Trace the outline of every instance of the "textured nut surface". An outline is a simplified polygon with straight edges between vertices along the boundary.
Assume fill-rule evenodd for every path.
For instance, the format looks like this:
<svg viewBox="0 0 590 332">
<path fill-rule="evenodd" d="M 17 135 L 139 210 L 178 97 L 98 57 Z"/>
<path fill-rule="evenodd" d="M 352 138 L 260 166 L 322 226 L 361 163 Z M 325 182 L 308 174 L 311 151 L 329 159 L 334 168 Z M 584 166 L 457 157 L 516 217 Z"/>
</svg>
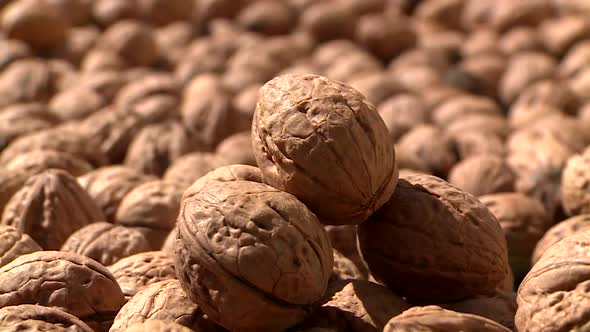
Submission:
<svg viewBox="0 0 590 332">
<path fill-rule="evenodd" d="M 441 306 L 446 309 L 462 313 L 477 315 L 490 319 L 506 327 L 512 331 L 516 330 L 514 319 L 517 307 L 516 300 L 516 294 L 511 292 L 499 292 L 490 297 L 485 297 L 481 296 L 469 299 L 463 301 L 446 304 Z"/>
<path fill-rule="evenodd" d="M 193 329 L 196 331 L 216 331 L 215 324 L 205 318 L 201 309 L 187 297 L 178 280 L 166 280 L 155 283 L 140 291 L 125 304 L 118 313 L 112 326 L 109 332 L 116 332 L 123 331 L 129 326 L 151 320 L 160 320 L 170 323 L 176 323 Z"/>
<path fill-rule="evenodd" d="M 191 185 L 197 180 L 209 172 L 228 163 L 225 160 L 215 154 L 204 152 L 193 152 L 195 153 L 190 153 L 179 158 L 169 167 L 165 173 L 163 179 L 171 181 L 175 181 L 180 183 L 187 187 Z"/>
<path fill-rule="evenodd" d="M 44 250 L 29 236 L 22 233 L 14 227 L 5 225 L 0 225 L 0 268 L 22 255 Z"/>
<path fill-rule="evenodd" d="M 581 214 L 590 213 L 590 191 L 587 190 L 587 184 L 590 179 L 589 164 L 590 166 L 590 150 L 586 150 L 583 154 L 574 156 L 569 159 L 563 171 L 562 179 L 561 196 L 562 203 L 565 210 L 569 215 L 573 216 Z"/>
<path fill-rule="evenodd" d="M 68 331 L 75 332 L 90 332 L 94 331 L 89 326 L 73 315 L 56 308 L 39 305 L 25 304 L 19 305 L 7 306 L 0 309 L 0 328 L 4 331 L 33 331 L 64 332 Z"/>
<path fill-rule="evenodd" d="M 567 237 L 590 229 L 590 215 L 584 214 L 572 217 L 571 217 L 556 224 L 546 231 L 540 240 L 538 240 L 534 249 L 531 261 L 533 265 L 539 260 L 545 251 L 558 242 Z"/>
<path fill-rule="evenodd" d="M 203 176 L 196 181 L 188 188 L 183 192 L 183 199 L 190 196 L 194 195 L 206 187 L 208 182 L 213 181 L 223 182 L 238 181 L 249 181 L 263 183 L 262 174 L 259 168 L 253 166 L 243 165 L 229 165 L 214 169 Z"/>
<path fill-rule="evenodd" d="M 516 176 L 505 160 L 497 156 L 481 154 L 466 159 L 456 164 L 451 170 L 448 177 L 448 182 L 457 187 L 475 196 L 485 195 L 500 192 L 510 192 L 514 191 L 514 184 Z"/>
<path fill-rule="evenodd" d="M 212 181 L 197 193 L 184 199 L 178 221 L 178 229 L 175 245 L 175 263 L 182 284 L 191 299 L 200 305 L 205 313 L 213 320 L 230 330 L 243 331 L 271 331 L 284 329 L 295 324 L 303 319 L 311 304 L 320 299 L 326 289 L 333 265 L 333 253 L 327 235 L 316 217 L 299 201 L 293 196 L 264 184 L 247 181 L 222 182 Z"/>
<path fill-rule="evenodd" d="M 500 332 L 507 332 L 511 330 L 489 319 L 477 315 L 454 312 L 437 306 L 427 306 L 425 307 L 414 307 L 407 310 L 400 315 L 392 318 L 387 324 L 382 332 L 399 332 L 422 331 L 436 332 L 451 331 L 465 331 Z"/>
<path fill-rule="evenodd" d="M 53 251 L 41 251 L 21 256 L 0 269 L 0 307 L 23 304 L 37 304 L 61 308 L 86 322 L 93 321 L 100 321 L 112 319 L 124 303 L 124 297 L 115 279 L 107 269 L 92 259 L 77 254 Z"/>
<path fill-rule="evenodd" d="M 151 284 L 170 279 L 176 279 L 174 263 L 172 256 L 167 253 L 160 251 L 151 251 L 137 254 L 126 257 L 119 260 L 114 264 L 107 267 L 116 279 L 122 290 L 127 300 Z"/>
<path fill-rule="evenodd" d="M 382 330 L 389 320 L 410 307 L 404 300 L 383 286 L 369 281 L 359 280 L 339 280 L 331 283 L 326 293 L 324 303 L 304 322 L 305 326 L 319 327 L 339 331 L 373 331 L 377 332 Z"/>
<path fill-rule="evenodd" d="M 162 180 L 156 180 L 143 183 L 127 193 L 121 201 L 115 219 L 116 223 L 130 227 L 145 227 L 163 230 L 171 230 L 176 223 L 176 218 L 180 209 L 180 204 L 184 186 L 177 182 Z"/>
<path fill-rule="evenodd" d="M 264 181 L 279 189 L 292 193 L 300 199 L 327 224 L 357 224 L 363 221 L 389 198 L 397 181 L 397 169 L 395 165 L 395 152 L 389 140 L 387 128 L 375 109 L 357 91 L 343 84 L 315 75 L 286 75 L 275 78 L 261 88 L 252 129 L 255 156 L 263 174 Z"/>
<path fill-rule="evenodd" d="M 546 250 L 524 279 L 519 288 L 517 299 L 518 307 L 515 320 L 518 331 L 552 331 L 583 330 L 587 328 L 590 308 L 582 304 L 588 297 L 589 282 L 590 233 L 586 231 L 568 237 Z"/>
<path fill-rule="evenodd" d="M 80 186 L 73 177 L 66 172 L 61 170 L 50 169 L 38 175 L 29 178 L 25 184 L 10 200 L 4 210 L 1 221 L 2 225 L 11 225 L 32 237 L 44 250 L 52 250 L 59 249 L 68 236 L 77 230 L 95 221 L 104 220 L 104 215 L 89 195 Z"/>
<path fill-rule="evenodd" d="M 75 253 L 89 257 L 106 266 L 118 261 L 122 258 L 138 253 L 149 251 L 151 247 L 148 241 L 139 230 L 123 226 L 116 225 L 106 222 L 96 222 L 82 228 L 71 234 L 60 249 L 62 251 Z"/>
<path fill-rule="evenodd" d="M 497 220 L 487 208 L 474 197 L 433 176 L 415 173 L 404 176 L 389 202 L 366 222 L 358 226 L 359 247 L 372 275 L 378 280 L 383 282 L 400 295 L 413 302 L 432 301 L 453 301 L 479 294 L 490 294 L 508 273 L 507 245 L 503 232 Z"/>
<path fill-rule="evenodd" d="M 28 173 L 20 171 L 13 171 L 3 170 L 0 174 L 0 211 L 4 211 L 6 205 L 10 200 L 13 195 L 25 184 L 29 177 Z"/>
<path fill-rule="evenodd" d="M 73 176 L 80 176 L 91 171 L 93 168 L 88 162 L 66 152 L 45 149 L 43 150 L 35 150 L 23 153 L 18 155 L 5 165 L 5 169 L 12 170 L 20 170 L 32 174 L 38 174 L 51 168 L 54 169 L 61 169 L 68 172 Z"/>
<path fill-rule="evenodd" d="M 127 167 L 121 166 L 105 166 L 97 169 L 78 178 L 80 184 L 90 195 L 104 213 L 107 221 L 113 221 L 118 208 L 125 195 L 138 186 L 153 179 L 151 176 L 145 175 Z"/>
<path fill-rule="evenodd" d="M 150 320 L 137 324 L 132 325 L 124 330 L 126 332 L 142 332 L 146 331 L 157 332 L 193 332 L 195 331 L 182 325 L 176 323 L 172 323 L 160 320 Z"/>
</svg>

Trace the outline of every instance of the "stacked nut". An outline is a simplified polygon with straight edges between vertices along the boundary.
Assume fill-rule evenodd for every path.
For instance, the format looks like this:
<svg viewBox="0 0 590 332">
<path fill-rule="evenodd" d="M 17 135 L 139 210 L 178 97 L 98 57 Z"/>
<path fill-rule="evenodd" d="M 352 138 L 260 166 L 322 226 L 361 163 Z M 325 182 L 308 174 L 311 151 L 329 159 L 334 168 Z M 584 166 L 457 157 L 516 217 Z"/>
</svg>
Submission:
<svg viewBox="0 0 590 332">
<path fill-rule="evenodd" d="M 590 7 L 582 1 L 534 0 L 15 0 L 0 2 L 0 331 L 272 331 L 544 331 L 587 330 L 590 324 L 587 293 L 590 274 L 586 271 L 590 223 Z"/>
</svg>

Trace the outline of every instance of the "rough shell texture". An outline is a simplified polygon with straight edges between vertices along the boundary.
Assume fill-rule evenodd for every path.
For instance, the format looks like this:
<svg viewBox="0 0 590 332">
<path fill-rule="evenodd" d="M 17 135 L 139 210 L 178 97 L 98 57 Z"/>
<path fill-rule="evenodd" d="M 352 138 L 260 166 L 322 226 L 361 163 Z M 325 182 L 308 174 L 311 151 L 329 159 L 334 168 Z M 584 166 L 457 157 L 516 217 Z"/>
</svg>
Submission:
<svg viewBox="0 0 590 332">
<path fill-rule="evenodd" d="M 89 326 L 73 315 L 59 309 L 40 305 L 24 304 L 21 305 L 7 306 L 0 309 L 0 329 L 3 331 L 29 331 L 52 332 L 94 332 Z"/>
<path fill-rule="evenodd" d="M 326 289 L 333 265 L 333 253 L 327 235 L 316 217 L 299 201 L 293 196 L 264 184 L 247 181 L 216 182 L 211 182 L 195 194 L 184 199 L 178 222 L 178 229 L 175 245 L 175 263 L 181 283 L 191 299 L 200 305 L 204 312 L 214 321 L 231 330 L 240 331 L 272 331 L 284 329 L 297 323 L 303 319 L 313 303 L 321 298 Z"/>
<path fill-rule="evenodd" d="M 123 331 L 129 326 L 151 320 L 160 320 L 170 323 L 176 323 L 193 329 L 196 331 L 215 331 L 215 325 L 205 318 L 201 309 L 187 297 L 178 280 L 166 280 L 152 284 L 132 297 L 121 309 L 117 315 L 113 324 L 109 332 L 118 332 Z"/>
<path fill-rule="evenodd" d="M 164 175 L 164 180 L 176 181 L 181 183 L 186 187 L 188 187 L 201 177 L 208 173 L 208 172 L 226 164 L 225 160 L 215 154 L 203 152 L 194 152 L 177 159 L 168 169 Z"/>
<path fill-rule="evenodd" d="M 92 170 L 93 168 L 88 162 L 66 152 L 62 152 L 53 150 L 46 149 L 44 150 L 35 150 L 18 155 L 5 165 L 5 169 L 14 170 L 21 170 L 33 174 L 38 174 L 50 168 L 62 169 L 74 176 L 80 176 Z"/>
<path fill-rule="evenodd" d="M 589 260 L 590 254 L 590 232 L 581 232 L 564 239 L 548 249 L 530 271 L 519 287 L 517 299 L 518 306 L 515 321 L 518 331 L 556 331 L 587 330 L 590 307 L 581 304 L 587 300 L 590 280 Z"/>
<path fill-rule="evenodd" d="M 433 176 L 415 173 L 406 175 L 399 185 L 389 202 L 366 222 L 358 227 L 359 247 L 372 275 L 379 281 L 383 282 L 400 295 L 406 297 L 411 302 L 451 301 L 458 300 L 479 294 L 490 294 L 508 273 L 508 264 L 506 240 L 498 222 L 489 210 L 474 197 Z"/>
<path fill-rule="evenodd" d="M 341 280 L 331 283 L 326 293 L 323 305 L 319 308 L 304 322 L 305 326 L 319 327 L 339 331 L 364 332 L 380 332 L 391 318 L 401 313 L 410 307 L 402 298 L 396 295 L 384 286 L 369 281 L 359 280 Z"/>
<path fill-rule="evenodd" d="M 30 236 L 43 248 L 47 250 L 59 249 L 68 236 L 79 229 L 93 222 L 104 220 L 104 215 L 89 195 L 80 186 L 73 177 L 66 172 L 61 170 L 50 169 L 38 175 L 31 177 L 17 193 L 13 195 L 3 212 L 1 223 L 5 225 L 11 225 Z"/>
<path fill-rule="evenodd" d="M 354 262 L 336 250 L 334 248 L 334 266 L 331 278 L 331 280 L 338 280 L 356 279 L 360 280 L 365 279 L 365 276 L 357 267 Z"/>
<path fill-rule="evenodd" d="M 26 234 L 22 233 L 12 226 L 0 225 L 0 268 L 22 255 L 43 250 L 33 239 Z"/>
<path fill-rule="evenodd" d="M 397 182 L 397 170 L 395 166 L 395 153 L 388 137 L 387 128 L 373 106 L 367 103 L 361 94 L 346 85 L 316 75 L 286 75 L 275 78 L 261 88 L 252 130 L 255 155 L 266 183 L 297 196 L 327 224 L 358 224 L 365 220 L 391 196 Z"/>
<path fill-rule="evenodd" d="M 590 163 L 590 150 L 586 150 L 583 154 L 574 156 L 568 160 L 562 176 L 561 198 L 564 209 L 569 215 L 573 216 L 586 213 L 590 213 L 590 193 L 587 184 L 590 179 L 589 167 Z"/>
<path fill-rule="evenodd" d="M 532 264 L 534 264 L 538 261 L 545 251 L 558 242 L 567 237 L 590 229 L 590 215 L 585 214 L 572 217 L 562 221 L 552 227 L 545 232 L 543 236 L 536 244 L 532 257 Z"/>
<path fill-rule="evenodd" d="M 129 256 L 121 259 L 112 265 L 107 267 L 116 279 L 122 290 L 124 295 L 128 299 L 151 284 L 170 279 L 176 279 L 174 263 L 172 256 L 161 251 L 150 251 Z"/>
<path fill-rule="evenodd" d="M 147 331 L 154 332 L 194 332 L 194 330 L 186 327 L 182 325 L 176 323 L 172 323 L 160 320 L 149 320 L 142 323 L 132 325 L 124 330 L 124 332 L 143 332 Z"/>
<path fill-rule="evenodd" d="M 457 312 L 481 316 L 492 320 L 508 328 L 512 331 L 516 330 L 514 319 L 517 307 L 516 300 L 516 294 L 512 292 L 499 292 L 490 297 L 485 297 L 481 296 L 458 302 L 442 305 L 443 308 Z"/>
<path fill-rule="evenodd" d="M 94 260 L 77 254 L 52 251 L 41 251 L 21 256 L 0 269 L 0 307 L 23 304 L 37 304 L 61 308 L 88 323 L 111 320 L 119 310 L 124 303 L 124 298 L 120 288 L 114 278 L 108 270 Z"/>
<path fill-rule="evenodd" d="M 119 205 L 115 219 L 116 223 L 127 226 L 134 227 L 145 227 L 170 231 L 176 223 L 176 218 L 180 209 L 180 203 L 184 187 L 181 183 L 163 180 L 157 180 L 144 183 L 136 187 L 126 194 Z"/>
<path fill-rule="evenodd" d="M 496 156 L 490 156 L 482 154 L 463 160 L 455 165 L 449 174 L 448 182 L 473 195 L 478 196 L 500 192 L 510 192 L 514 191 L 515 174 L 503 158 Z"/>
<path fill-rule="evenodd" d="M 259 168 L 253 166 L 243 165 L 230 165 L 217 168 L 209 172 L 200 178 L 184 191 L 183 195 L 183 199 L 190 196 L 194 195 L 206 187 L 208 182 L 215 181 L 219 182 L 242 181 L 247 181 L 263 183 L 262 174 Z"/>
<path fill-rule="evenodd" d="M 123 226 L 116 225 L 106 222 L 96 222 L 82 228 L 70 235 L 61 248 L 61 251 L 71 252 L 86 256 L 95 260 L 104 265 L 110 265 L 125 257 L 138 253 L 149 251 L 151 247 L 148 241 L 139 230 Z"/>
<path fill-rule="evenodd" d="M 117 210 L 122 200 L 131 190 L 140 185 L 153 179 L 152 177 L 140 173 L 132 169 L 121 166 L 107 166 L 95 170 L 86 174 L 78 179 L 80 184 L 90 195 L 103 211 L 107 221 L 113 221 Z"/>
<path fill-rule="evenodd" d="M 384 328 L 382 332 L 399 332 L 422 331 L 434 332 L 453 331 L 471 331 L 494 332 L 507 332 L 511 330 L 489 319 L 476 315 L 460 313 L 443 309 L 437 306 L 427 306 L 425 307 L 414 307 L 391 319 Z"/>
<path fill-rule="evenodd" d="M 480 197 L 481 202 L 490 209 L 490 210 L 498 220 L 504 231 L 508 245 L 509 259 L 513 272 L 518 280 L 523 277 L 529 269 L 531 256 L 537 242 L 552 224 L 552 220 L 545 210 L 543 205 L 538 201 L 519 193 L 499 193 Z"/>
</svg>

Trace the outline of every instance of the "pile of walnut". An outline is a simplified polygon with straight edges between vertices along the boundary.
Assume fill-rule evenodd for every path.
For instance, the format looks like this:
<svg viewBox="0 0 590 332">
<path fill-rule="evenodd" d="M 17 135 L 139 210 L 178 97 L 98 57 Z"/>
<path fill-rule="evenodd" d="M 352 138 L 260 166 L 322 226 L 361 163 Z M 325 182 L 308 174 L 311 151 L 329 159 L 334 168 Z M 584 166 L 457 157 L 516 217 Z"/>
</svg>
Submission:
<svg viewBox="0 0 590 332">
<path fill-rule="evenodd" d="M 590 4 L 588 0 L 0 0 L 0 331 L 165 332 L 235 332 L 590 331 L 590 146 Z"/>
</svg>

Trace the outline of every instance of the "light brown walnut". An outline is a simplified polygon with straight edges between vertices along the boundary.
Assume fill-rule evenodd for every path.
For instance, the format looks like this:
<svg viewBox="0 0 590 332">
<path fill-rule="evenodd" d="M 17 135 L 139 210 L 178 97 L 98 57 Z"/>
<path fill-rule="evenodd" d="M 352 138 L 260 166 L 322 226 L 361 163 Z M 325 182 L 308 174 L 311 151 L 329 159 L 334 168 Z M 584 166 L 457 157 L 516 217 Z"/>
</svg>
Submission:
<svg viewBox="0 0 590 332">
<path fill-rule="evenodd" d="M 179 158 L 168 168 L 163 177 L 165 180 L 178 182 L 185 186 L 185 188 L 190 186 L 197 180 L 211 171 L 228 163 L 226 161 L 216 154 L 204 152 L 194 152 L 185 155 Z"/>
<path fill-rule="evenodd" d="M 89 172 L 94 168 L 86 161 L 66 152 L 62 152 L 48 149 L 43 149 L 41 150 L 34 150 L 27 152 L 18 155 L 5 165 L 5 169 L 16 171 L 23 171 L 33 175 L 41 173 L 49 169 L 61 169 L 76 177 Z"/>
<path fill-rule="evenodd" d="M 26 331 L 61 332 L 93 332 L 93 330 L 85 323 L 75 316 L 56 308 L 39 305 L 29 304 L 20 304 L 22 305 L 7 306 L 0 309 L 0 329 L 7 332 Z"/>
<path fill-rule="evenodd" d="M 590 229 L 590 215 L 586 214 L 578 215 L 559 222 L 547 230 L 542 237 L 536 244 L 532 257 L 531 262 L 534 265 L 549 248 L 563 239 L 567 237 Z"/>
<path fill-rule="evenodd" d="M 514 184 L 516 176 L 504 158 L 492 155 L 480 154 L 466 159 L 456 164 L 451 170 L 448 177 L 448 182 L 475 196 L 479 196 L 501 192 L 510 192 L 514 191 Z"/>
<path fill-rule="evenodd" d="M 149 320 L 142 323 L 132 325 L 125 329 L 124 332 L 143 332 L 147 331 L 154 332 L 194 332 L 194 330 L 186 327 L 182 325 L 176 323 L 172 323 L 160 320 Z"/>
<path fill-rule="evenodd" d="M 0 225 L 0 267 L 6 265 L 21 255 L 43 250 L 30 236 L 22 233 L 12 226 Z"/>
</svg>

